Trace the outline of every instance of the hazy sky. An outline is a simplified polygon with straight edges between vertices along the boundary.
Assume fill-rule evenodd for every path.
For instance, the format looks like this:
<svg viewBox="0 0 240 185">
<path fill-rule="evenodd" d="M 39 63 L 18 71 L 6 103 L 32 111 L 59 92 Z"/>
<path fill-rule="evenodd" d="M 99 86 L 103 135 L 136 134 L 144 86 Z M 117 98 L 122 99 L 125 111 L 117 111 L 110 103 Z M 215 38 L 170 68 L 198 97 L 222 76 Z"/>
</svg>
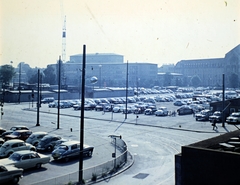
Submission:
<svg viewBox="0 0 240 185">
<path fill-rule="evenodd" d="M 32 67 L 45 67 L 49 64 L 55 63 L 62 54 L 62 30 L 65 14 L 66 16 L 66 60 L 69 60 L 69 55 L 81 54 L 85 43 L 87 53 L 114 53 L 124 55 L 124 62 L 143 62 L 156 63 L 160 66 L 163 64 L 176 63 L 181 60 L 188 59 L 217 58 L 222 58 L 229 51 L 240 43 L 240 0 L 230 0 L 226 1 L 218 0 L 0 0 L 0 65 L 9 64 L 12 60 L 14 68 L 20 62 L 28 63 Z"/>
</svg>

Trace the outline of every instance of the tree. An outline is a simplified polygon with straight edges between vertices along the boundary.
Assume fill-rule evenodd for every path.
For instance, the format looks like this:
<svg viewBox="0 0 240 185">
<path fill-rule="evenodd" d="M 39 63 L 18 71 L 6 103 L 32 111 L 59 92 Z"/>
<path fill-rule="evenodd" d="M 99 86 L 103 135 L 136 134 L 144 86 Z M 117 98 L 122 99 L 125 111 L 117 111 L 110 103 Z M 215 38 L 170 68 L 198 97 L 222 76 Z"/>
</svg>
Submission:
<svg viewBox="0 0 240 185">
<path fill-rule="evenodd" d="M 199 76 L 196 75 L 192 77 L 190 82 L 193 87 L 199 87 L 201 84 L 201 80 Z"/>
<path fill-rule="evenodd" d="M 57 84 L 56 79 L 56 73 L 54 69 L 51 65 L 46 66 L 48 67 L 43 71 L 43 83 L 47 83 L 51 85 Z"/>
<path fill-rule="evenodd" d="M 10 65 L 6 64 L 8 65 L 4 65 L 0 67 L 0 80 L 2 83 L 9 84 L 10 80 L 11 81 L 15 74 L 14 68 Z"/>
</svg>

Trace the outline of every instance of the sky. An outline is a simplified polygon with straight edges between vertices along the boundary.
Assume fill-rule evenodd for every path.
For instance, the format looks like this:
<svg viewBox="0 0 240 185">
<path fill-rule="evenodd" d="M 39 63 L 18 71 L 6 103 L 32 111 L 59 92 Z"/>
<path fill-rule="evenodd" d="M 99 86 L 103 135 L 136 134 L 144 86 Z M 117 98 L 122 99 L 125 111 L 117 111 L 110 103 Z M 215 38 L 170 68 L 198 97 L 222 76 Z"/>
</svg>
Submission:
<svg viewBox="0 0 240 185">
<path fill-rule="evenodd" d="M 0 65 L 11 64 L 15 67 L 21 62 L 27 63 L 32 67 L 39 67 L 43 68 L 50 64 L 56 63 L 60 56 L 62 56 L 62 33 L 64 22 L 64 18 L 66 15 L 66 61 L 69 61 L 71 55 L 82 54 L 83 50 L 83 45 L 86 45 L 86 53 L 112 53 L 119 54 L 124 56 L 124 62 L 145 62 L 158 64 L 159 67 L 165 64 L 175 64 L 182 60 L 213 58 L 223 58 L 225 54 L 235 47 L 240 44 L 240 1 L 236 0 L 229 0 L 225 1 L 219 0 L 34 0 L 0 0 Z"/>
</svg>

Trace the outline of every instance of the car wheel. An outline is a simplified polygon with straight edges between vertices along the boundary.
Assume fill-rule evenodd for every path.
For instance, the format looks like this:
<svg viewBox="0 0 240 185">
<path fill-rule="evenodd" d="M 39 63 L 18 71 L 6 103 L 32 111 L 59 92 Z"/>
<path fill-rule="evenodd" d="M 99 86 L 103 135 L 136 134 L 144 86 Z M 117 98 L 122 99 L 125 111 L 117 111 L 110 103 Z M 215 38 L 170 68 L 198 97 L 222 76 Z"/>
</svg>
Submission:
<svg viewBox="0 0 240 185">
<path fill-rule="evenodd" d="M 93 156 L 92 155 L 92 151 L 89 151 L 88 154 L 89 157 Z"/>
<path fill-rule="evenodd" d="M 67 157 L 63 160 L 66 162 L 70 161 L 69 160 L 69 157 Z"/>
<path fill-rule="evenodd" d="M 37 163 L 35 167 L 37 168 L 35 169 L 40 169 L 42 165 L 41 163 Z"/>
<path fill-rule="evenodd" d="M 19 176 L 14 176 L 12 180 L 13 185 L 14 184 L 17 184 L 19 181 Z"/>
<path fill-rule="evenodd" d="M 52 146 L 48 146 L 47 149 L 48 152 L 51 152 L 52 150 Z"/>
<path fill-rule="evenodd" d="M 30 151 L 36 151 L 36 149 L 35 148 L 31 148 Z"/>
<path fill-rule="evenodd" d="M 36 144 L 35 142 L 33 146 L 37 147 L 38 143 L 37 141 Z"/>
</svg>

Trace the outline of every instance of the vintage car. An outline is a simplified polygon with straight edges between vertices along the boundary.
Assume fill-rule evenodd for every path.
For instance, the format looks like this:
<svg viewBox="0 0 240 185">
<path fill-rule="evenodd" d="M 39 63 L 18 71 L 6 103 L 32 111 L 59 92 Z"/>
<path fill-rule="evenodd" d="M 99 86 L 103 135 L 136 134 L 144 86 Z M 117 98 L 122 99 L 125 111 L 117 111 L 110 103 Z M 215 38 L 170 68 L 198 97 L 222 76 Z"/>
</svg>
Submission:
<svg viewBox="0 0 240 185">
<path fill-rule="evenodd" d="M 46 97 L 42 99 L 41 102 L 41 103 L 45 104 L 46 103 L 50 103 L 55 101 L 54 97 Z"/>
<path fill-rule="evenodd" d="M 57 135 L 47 135 L 43 137 L 40 141 L 37 146 L 37 150 L 40 151 L 50 151 L 48 152 L 52 151 L 57 142 L 57 141 L 61 139 L 61 137 Z"/>
<path fill-rule="evenodd" d="M 49 133 L 45 132 L 39 131 L 41 132 L 35 132 L 30 135 L 27 139 L 26 142 L 30 144 L 31 144 L 36 147 L 42 138 L 48 134 Z"/>
<path fill-rule="evenodd" d="M 1 158 L 5 157 L 9 157 L 10 155 L 16 151 L 25 150 L 37 151 L 36 150 L 36 148 L 32 145 L 28 143 L 25 143 L 24 141 L 17 139 L 11 139 L 13 140 L 9 140 L 4 143 L 0 148 L 0 156 Z"/>
<path fill-rule="evenodd" d="M 230 116 L 226 118 L 226 122 L 229 124 L 240 124 L 240 112 L 233 112 Z"/>
<path fill-rule="evenodd" d="M 69 141 L 62 143 L 59 147 L 52 152 L 52 156 L 54 160 L 58 160 L 63 159 L 67 162 L 70 158 L 79 156 L 80 152 L 80 142 L 78 141 Z M 91 157 L 93 152 L 94 147 L 86 145 L 84 145 L 83 151 L 83 155 L 86 156 Z"/>
<path fill-rule="evenodd" d="M 5 141 L 3 138 L 0 138 L 0 148 L 2 146 Z"/>
<path fill-rule="evenodd" d="M 212 111 L 210 110 L 202 110 L 202 111 L 196 114 L 195 113 L 195 117 L 196 121 L 208 121 L 209 120 L 209 116 L 213 115 L 212 114 Z"/>
<path fill-rule="evenodd" d="M 167 116 L 168 115 L 168 111 L 166 107 L 159 107 L 157 111 L 155 113 L 156 116 Z"/>
<path fill-rule="evenodd" d="M 1 159 L 0 162 L 1 164 L 8 165 L 13 165 L 18 168 L 26 169 L 31 168 L 37 168 L 37 169 L 41 168 L 42 165 L 47 163 L 50 161 L 50 157 L 46 155 L 40 154 L 36 152 L 27 150 L 22 150 L 24 151 L 19 151 L 15 152 L 8 157 L 9 158 Z"/>
<path fill-rule="evenodd" d="M 216 111 L 212 114 L 214 115 L 209 116 L 209 120 L 210 122 L 214 122 L 218 123 L 222 122 L 222 113 L 220 111 Z"/>
<path fill-rule="evenodd" d="M 0 135 L 1 137 L 2 133 L 6 132 L 6 129 L 2 128 L 1 126 L 0 128 Z"/>
<path fill-rule="evenodd" d="M 192 108 L 191 107 L 187 105 L 184 105 L 182 106 L 178 109 L 177 110 L 178 115 L 182 115 L 193 114 L 194 112 Z"/>
<path fill-rule="evenodd" d="M 25 126 L 17 125 L 19 126 L 14 126 L 9 129 L 11 130 L 8 130 L 2 133 L 1 137 L 5 137 L 5 136 L 10 134 L 15 131 L 20 130 L 28 130 L 30 129 L 26 126 Z"/>
<path fill-rule="evenodd" d="M 15 166 L 9 165 L 5 166 L 1 164 L 0 165 L 0 184 L 5 184 L 3 183 L 10 184 L 17 184 L 19 182 L 20 178 L 22 178 L 23 173 L 23 169 L 14 167 Z"/>
<path fill-rule="evenodd" d="M 25 141 L 32 133 L 32 131 L 28 130 L 17 130 L 8 135 L 5 135 L 4 138 L 5 141 L 12 139 L 19 139 Z"/>
</svg>

